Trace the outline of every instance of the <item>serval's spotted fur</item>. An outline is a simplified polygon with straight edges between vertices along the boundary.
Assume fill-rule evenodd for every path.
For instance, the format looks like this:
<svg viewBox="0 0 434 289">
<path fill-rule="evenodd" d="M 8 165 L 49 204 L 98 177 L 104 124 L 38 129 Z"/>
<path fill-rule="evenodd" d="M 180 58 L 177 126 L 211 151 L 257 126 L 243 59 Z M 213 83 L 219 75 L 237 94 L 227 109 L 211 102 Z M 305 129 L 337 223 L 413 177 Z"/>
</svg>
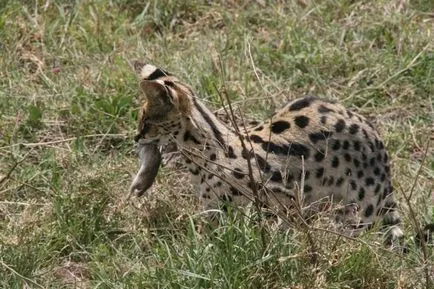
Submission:
<svg viewBox="0 0 434 289">
<path fill-rule="evenodd" d="M 251 201 L 253 185 L 259 190 L 261 200 L 269 207 L 280 209 L 290 207 L 301 191 L 303 205 L 326 202 L 341 203 L 346 207 L 342 212 L 344 223 L 354 229 L 362 229 L 371 226 L 379 221 L 387 228 L 386 239 L 387 244 L 402 236 L 400 221 L 392 191 L 389 157 L 375 128 L 362 116 L 348 110 L 341 104 L 312 97 L 305 97 L 292 101 L 274 114 L 270 119 L 238 133 L 221 123 L 188 86 L 169 73 L 152 65 L 137 64 L 136 69 L 144 96 L 140 109 L 138 132 L 136 139 L 143 150 L 147 146 L 158 146 L 176 143 L 192 176 L 192 181 L 197 184 L 200 203 L 204 209 L 216 209 L 223 202 L 241 206 Z M 140 177 L 136 178 L 131 187 L 133 193 L 142 194 L 148 187 L 141 184 Z M 143 169 L 158 170 L 159 162 L 142 162 Z M 248 175 L 247 159 L 252 163 L 254 183 Z"/>
</svg>

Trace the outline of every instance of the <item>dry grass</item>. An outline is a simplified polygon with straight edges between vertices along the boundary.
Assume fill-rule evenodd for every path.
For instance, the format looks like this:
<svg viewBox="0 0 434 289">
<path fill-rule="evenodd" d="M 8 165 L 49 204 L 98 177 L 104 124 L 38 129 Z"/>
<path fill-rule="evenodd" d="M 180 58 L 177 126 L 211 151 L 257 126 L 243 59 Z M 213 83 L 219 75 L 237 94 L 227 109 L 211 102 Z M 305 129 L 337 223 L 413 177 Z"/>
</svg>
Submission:
<svg viewBox="0 0 434 289">
<path fill-rule="evenodd" d="M 418 223 L 434 222 L 433 98 L 434 94 L 434 7 L 430 0 L 370 1 L 219 1 L 151 1 L 145 5 L 136 0 L 86 1 L 9 1 L 0 5 L 0 246 L 0 287 L 9 288 L 434 288 L 426 279 L 433 273 L 433 251 L 430 246 L 423 252 L 411 243 Z M 181 173 L 164 168 L 147 198 L 126 202 L 127 190 L 137 166 L 132 139 L 137 111 L 137 82 L 127 62 L 133 59 L 141 59 L 163 66 L 191 84 L 208 104 L 217 109 L 220 103 L 215 87 L 225 87 L 236 111 L 241 110 L 250 118 L 262 119 L 285 101 L 308 93 L 340 101 L 374 121 L 381 132 L 392 158 L 394 183 L 401 206 L 411 253 L 404 255 L 389 252 L 379 245 L 374 233 L 352 240 L 329 233 L 325 224 L 314 224 L 308 230 L 270 231 L 268 245 L 263 247 L 260 227 L 248 221 L 228 219 L 210 235 L 197 233 L 200 216 L 196 214 L 194 193 Z"/>
</svg>

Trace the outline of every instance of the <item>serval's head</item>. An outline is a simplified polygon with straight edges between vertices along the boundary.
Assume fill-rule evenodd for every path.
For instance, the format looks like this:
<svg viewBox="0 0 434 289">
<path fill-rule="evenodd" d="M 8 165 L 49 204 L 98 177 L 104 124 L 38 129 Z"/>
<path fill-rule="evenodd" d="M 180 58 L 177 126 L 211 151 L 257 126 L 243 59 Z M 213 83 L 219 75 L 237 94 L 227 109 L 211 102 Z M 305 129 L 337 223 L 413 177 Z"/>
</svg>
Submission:
<svg viewBox="0 0 434 289">
<path fill-rule="evenodd" d="M 192 97 L 192 93 L 190 88 L 181 82 L 174 76 L 168 72 L 151 64 L 145 64 L 138 62 L 134 62 L 134 68 L 137 74 L 142 94 L 138 122 L 138 130 L 135 139 L 138 143 L 146 144 L 153 143 L 151 144 L 163 145 L 168 143 L 181 134 L 183 130 L 190 118 L 191 110 L 190 103 Z"/>
</svg>

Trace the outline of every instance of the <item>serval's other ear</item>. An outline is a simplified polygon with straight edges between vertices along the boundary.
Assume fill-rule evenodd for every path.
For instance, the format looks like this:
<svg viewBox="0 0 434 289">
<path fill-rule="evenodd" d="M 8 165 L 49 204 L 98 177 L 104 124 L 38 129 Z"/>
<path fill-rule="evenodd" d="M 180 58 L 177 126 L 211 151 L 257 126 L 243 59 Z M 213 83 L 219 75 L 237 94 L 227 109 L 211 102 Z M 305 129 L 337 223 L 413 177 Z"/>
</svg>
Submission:
<svg viewBox="0 0 434 289">
<path fill-rule="evenodd" d="M 152 116 L 160 116 L 170 111 L 173 107 L 172 98 L 168 89 L 164 85 L 157 81 L 142 80 L 140 83 L 141 88 L 144 93 L 147 104 L 147 113 Z"/>
<path fill-rule="evenodd" d="M 143 68 L 146 64 L 140 61 L 136 60 L 135 59 L 132 63 L 132 66 L 134 70 L 137 75 L 141 75 L 140 74 Z"/>
</svg>

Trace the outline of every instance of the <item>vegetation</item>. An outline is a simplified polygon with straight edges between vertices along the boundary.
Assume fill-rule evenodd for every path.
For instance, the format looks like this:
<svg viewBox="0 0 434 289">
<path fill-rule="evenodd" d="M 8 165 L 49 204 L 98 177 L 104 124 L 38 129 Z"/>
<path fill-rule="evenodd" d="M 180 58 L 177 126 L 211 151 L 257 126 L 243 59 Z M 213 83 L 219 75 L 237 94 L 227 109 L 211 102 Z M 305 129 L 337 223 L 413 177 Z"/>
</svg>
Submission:
<svg viewBox="0 0 434 289">
<path fill-rule="evenodd" d="M 56 0 L 12 1 L 0 2 L 0 287 L 5 288 L 433 288 L 434 255 L 432 247 L 420 249 L 411 240 L 420 224 L 434 221 L 433 99 L 434 95 L 434 2 L 427 0 L 370 0 L 224 1 L 124 0 L 70 1 Z M 251 221 L 228 218 L 214 231 L 199 232 L 200 218 L 195 209 L 194 191 L 186 185 L 186 176 L 163 169 L 148 197 L 128 200 L 128 187 L 137 168 L 133 139 L 136 124 L 138 85 L 129 64 L 133 59 L 140 59 L 166 68 L 188 82 L 211 107 L 220 108 L 218 90 L 224 87 L 237 110 L 253 118 L 263 119 L 287 100 L 306 94 L 312 94 L 339 101 L 373 120 L 381 132 L 392 158 L 394 183 L 403 213 L 410 253 L 402 254 L 385 250 L 373 232 L 352 240 L 320 230 L 298 226 L 287 232 L 269 228 L 265 241 L 261 236 L 264 229 Z"/>
</svg>

